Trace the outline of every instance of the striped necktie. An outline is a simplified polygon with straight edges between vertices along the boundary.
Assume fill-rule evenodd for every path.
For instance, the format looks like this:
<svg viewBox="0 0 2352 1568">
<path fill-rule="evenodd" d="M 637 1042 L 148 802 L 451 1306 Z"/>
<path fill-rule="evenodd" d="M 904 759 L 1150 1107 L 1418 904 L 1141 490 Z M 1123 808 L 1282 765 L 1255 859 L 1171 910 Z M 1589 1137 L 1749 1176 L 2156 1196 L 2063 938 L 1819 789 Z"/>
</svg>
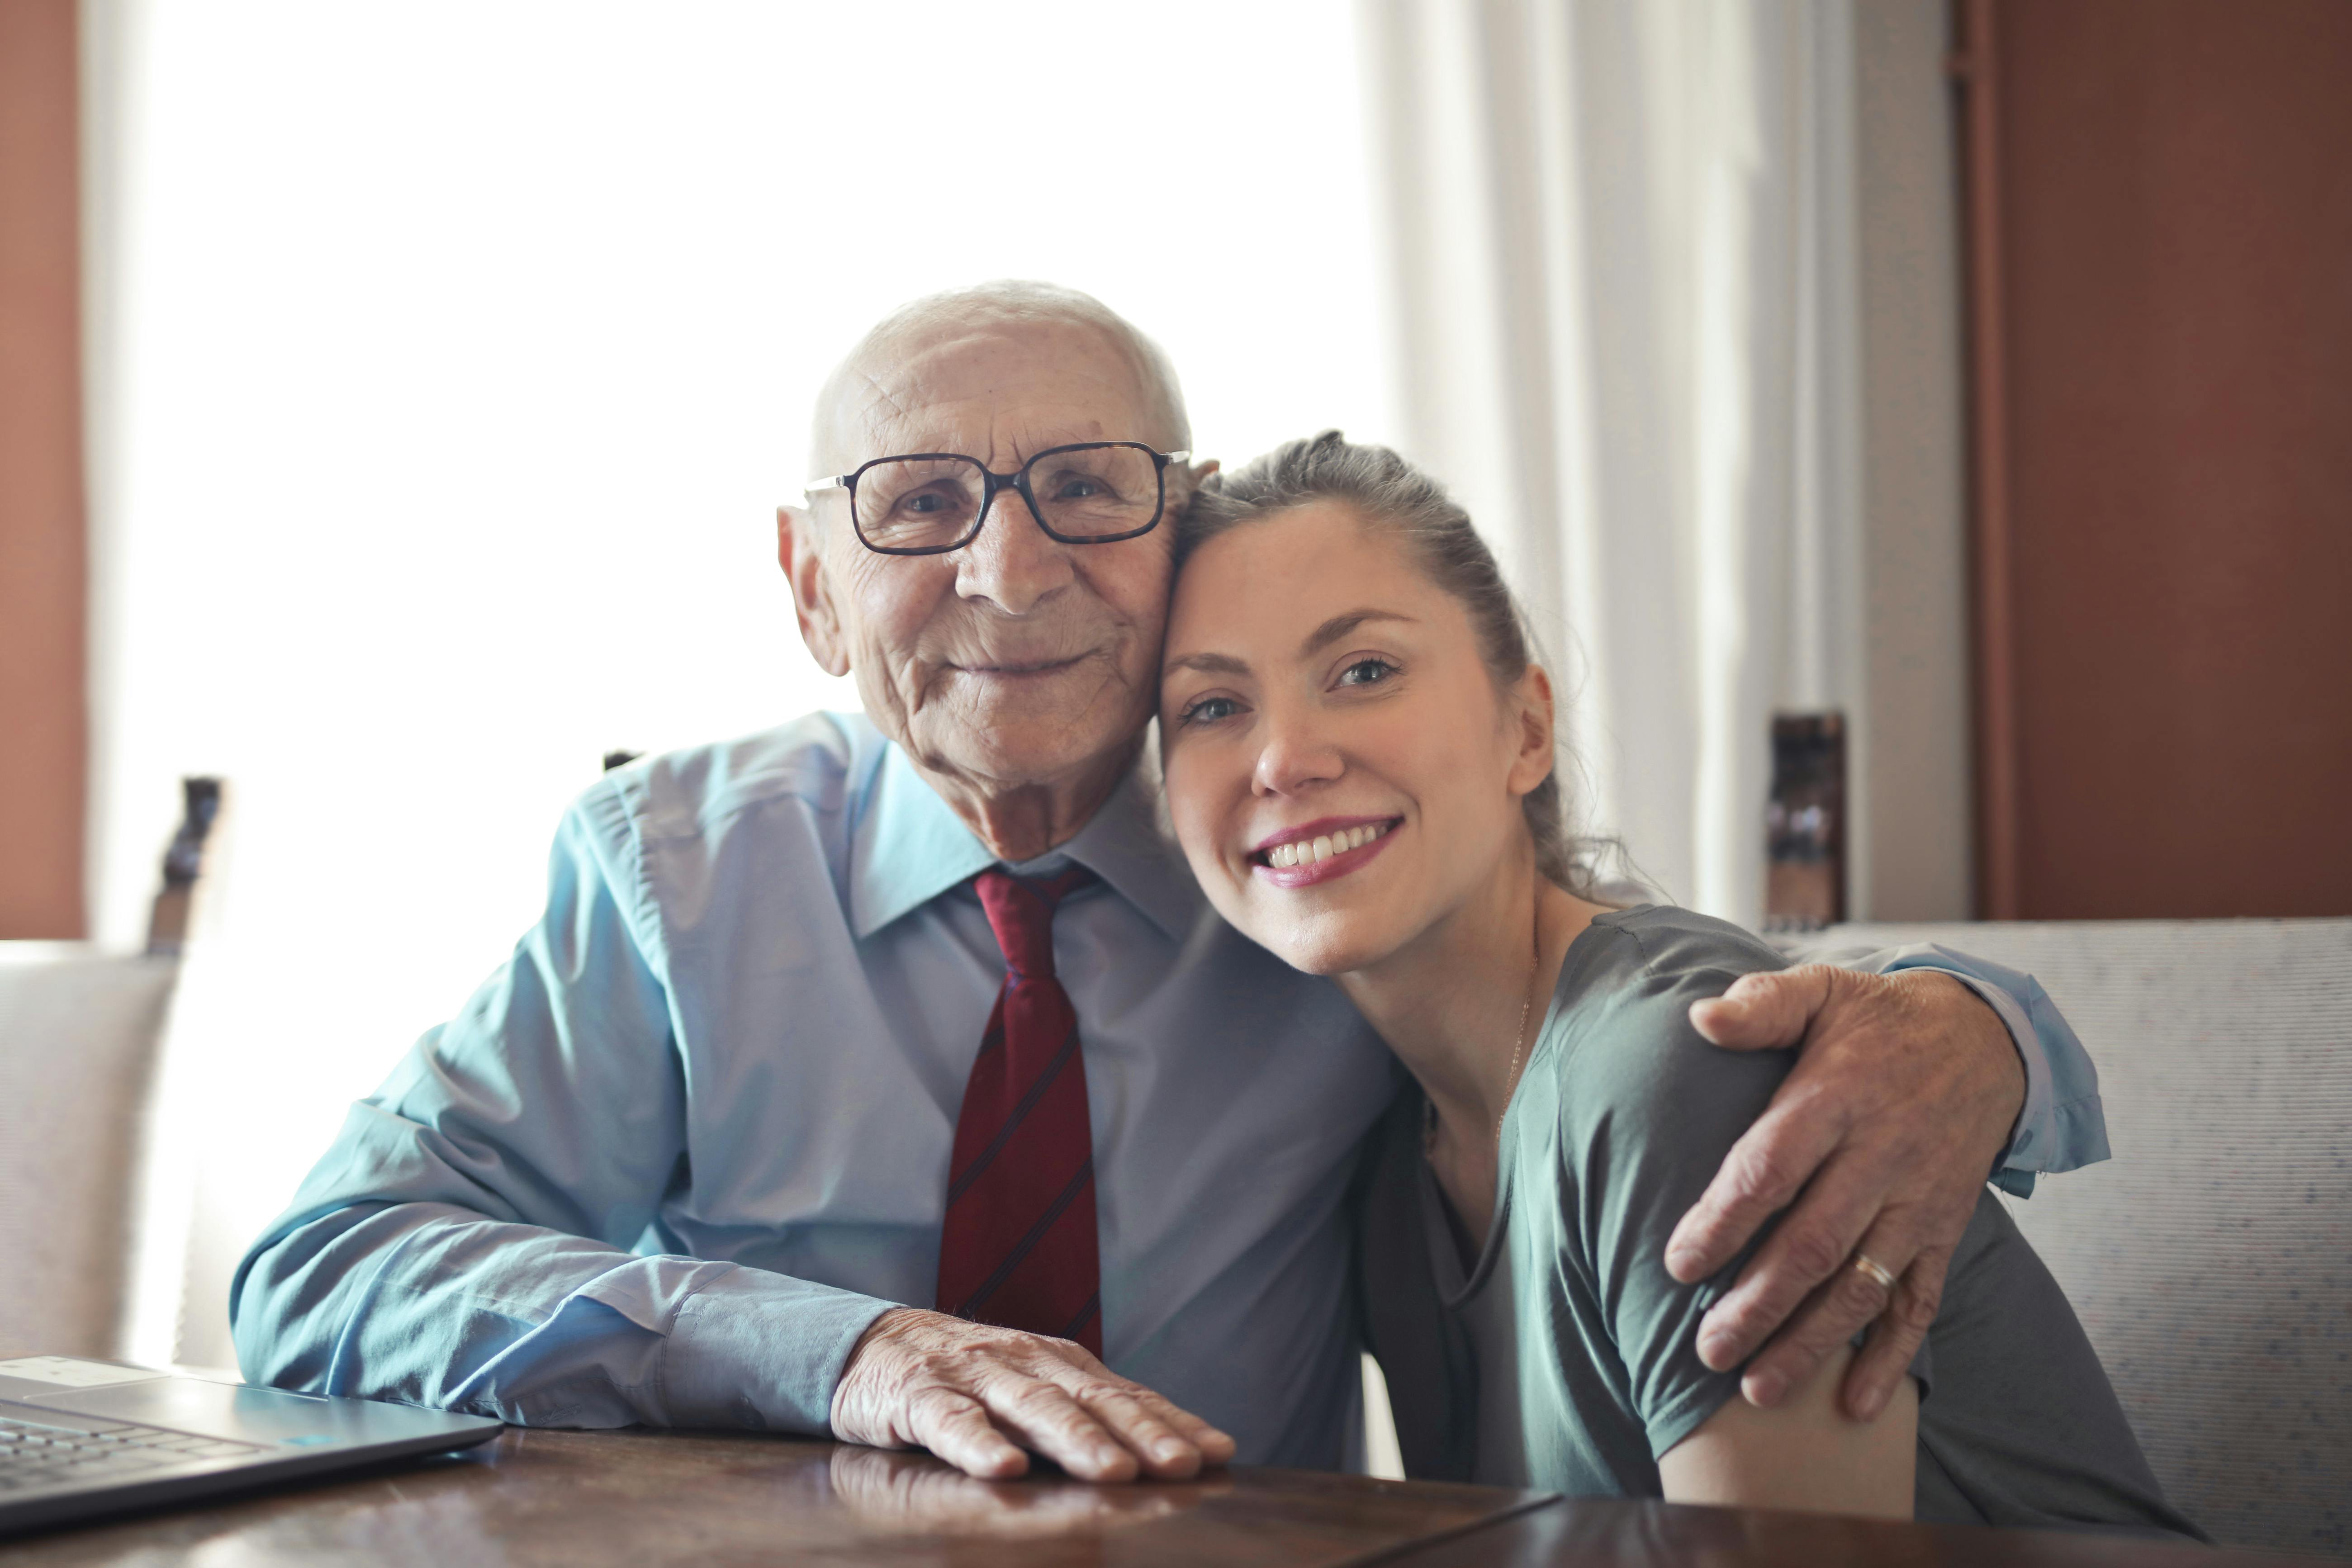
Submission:
<svg viewBox="0 0 2352 1568">
<path fill-rule="evenodd" d="M 1089 1110 L 1076 1016 L 1055 968 L 1052 920 L 1062 898 L 1095 879 L 1092 873 L 1077 867 L 1050 880 L 1023 881 L 996 868 L 978 874 L 974 884 L 1008 966 L 961 1103 L 951 1159 L 937 1296 L 939 1310 L 967 1319 L 1074 1340 L 1098 1356 L 1101 1352 L 1097 1243 Z"/>
</svg>

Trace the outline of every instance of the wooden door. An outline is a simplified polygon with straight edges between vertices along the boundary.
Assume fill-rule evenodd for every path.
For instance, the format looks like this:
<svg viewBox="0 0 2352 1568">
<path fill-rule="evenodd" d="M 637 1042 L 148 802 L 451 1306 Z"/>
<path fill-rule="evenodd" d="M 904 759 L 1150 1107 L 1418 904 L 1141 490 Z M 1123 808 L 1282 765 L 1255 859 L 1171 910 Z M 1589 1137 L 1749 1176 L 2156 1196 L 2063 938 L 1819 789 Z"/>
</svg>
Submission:
<svg viewBox="0 0 2352 1568">
<path fill-rule="evenodd" d="M 79 313 L 78 139 L 75 0 L 0 0 L 0 938 L 76 938 L 84 934 L 83 855 L 86 725 L 84 682 L 86 623 Z"/>
<path fill-rule="evenodd" d="M 1961 0 L 1956 71 L 1963 85 L 1969 232 L 1981 913 L 1990 919 L 2352 914 L 2352 0 Z"/>
</svg>

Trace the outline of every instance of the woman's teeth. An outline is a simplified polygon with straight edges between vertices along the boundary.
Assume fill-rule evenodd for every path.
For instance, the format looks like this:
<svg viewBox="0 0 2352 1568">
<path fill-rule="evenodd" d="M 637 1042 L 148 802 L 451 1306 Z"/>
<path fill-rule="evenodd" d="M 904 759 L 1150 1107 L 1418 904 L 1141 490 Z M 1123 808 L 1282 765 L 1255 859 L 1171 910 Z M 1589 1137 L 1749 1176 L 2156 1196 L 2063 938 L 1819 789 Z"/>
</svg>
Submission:
<svg viewBox="0 0 2352 1568">
<path fill-rule="evenodd" d="M 1266 853 L 1266 864 L 1275 868 L 1283 868 L 1325 861 L 1335 856 L 1366 845 L 1388 832 L 1392 825 L 1384 823 L 1360 826 L 1330 835 L 1277 845 Z"/>
</svg>

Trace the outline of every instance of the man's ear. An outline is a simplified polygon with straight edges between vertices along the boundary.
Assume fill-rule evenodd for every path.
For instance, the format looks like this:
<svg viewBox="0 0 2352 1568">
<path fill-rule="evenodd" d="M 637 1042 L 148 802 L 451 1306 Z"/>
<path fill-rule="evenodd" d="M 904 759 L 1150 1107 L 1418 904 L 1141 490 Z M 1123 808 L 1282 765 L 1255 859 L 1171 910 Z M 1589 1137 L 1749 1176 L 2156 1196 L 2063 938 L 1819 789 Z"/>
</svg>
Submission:
<svg viewBox="0 0 2352 1568">
<path fill-rule="evenodd" d="M 1553 693 L 1547 670 L 1532 662 L 1510 693 L 1514 708 L 1517 751 L 1510 773 L 1509 786 L 1515 795 L 1524 795 L 1539 786 L 1556 766 L 1556 721 Z"/>
<path fill-rule="evenodd" d="M 780 506 L 777 512 L 778 560 L 793 596 L 798 625 L 806 647 L 821 668 L 835 678 L 849 673 L 850 660 L 823 560 L 824 526 L 809 509 Z"/>
<path fill-rule="evenodd" d="M 1222 467 L 1218 459 L 1212 458 L 1181 465 L 1169 483 L 1169 510 L 1171 516 L 1181 515 L 1202 487 Z"/>
</svg>

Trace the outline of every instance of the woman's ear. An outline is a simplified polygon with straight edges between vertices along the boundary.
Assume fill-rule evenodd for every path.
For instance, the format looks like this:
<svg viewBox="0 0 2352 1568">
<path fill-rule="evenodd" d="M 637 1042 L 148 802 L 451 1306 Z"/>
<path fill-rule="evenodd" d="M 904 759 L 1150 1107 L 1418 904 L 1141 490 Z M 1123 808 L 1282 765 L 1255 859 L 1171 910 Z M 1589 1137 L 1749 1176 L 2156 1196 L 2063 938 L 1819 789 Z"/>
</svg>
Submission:
<svg viewBox="0 0 2352 1568">
<path fill-rule="evenodd" d="M 1517 744 L 1507 783 L 1514 796 L 1523 796 L 1538 787 L 1551 773 L 1555 765 L 1556 731 L 1553 693 L 1547 670 L 1532 663 L 1510 690 L 1508 700 Z"/>
<path fill-rule="evenodd" d="M 793 598 L 798 624 L 806 647 L 821 668 L 836 678 L 849 672 L 848 654 L 822 559 L 823 524 L 811 510 L 786 506 L 777 509 L 778 562 L 787 579 Z"/>
</svg>

